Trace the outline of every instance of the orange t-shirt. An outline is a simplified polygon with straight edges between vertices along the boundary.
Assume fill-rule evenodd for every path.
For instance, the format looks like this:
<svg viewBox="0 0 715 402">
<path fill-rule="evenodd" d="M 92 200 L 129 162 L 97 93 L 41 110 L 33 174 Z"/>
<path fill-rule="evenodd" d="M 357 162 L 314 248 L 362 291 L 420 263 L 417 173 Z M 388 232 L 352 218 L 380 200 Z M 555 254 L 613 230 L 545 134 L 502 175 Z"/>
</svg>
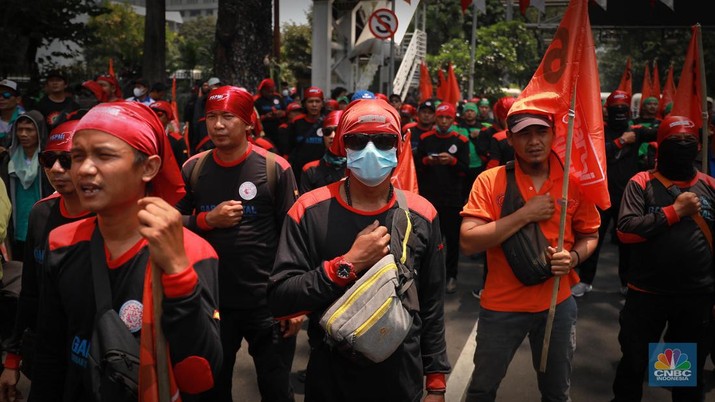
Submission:
<svg viewBox="0 0 715 402">
<path fill-rule="evenodd" d="M 525 286 L 515 277 L 500 246 L 487 249 L 488 274 L 481 300 L 482 307 L 496 311 L 519 312 L 539 312 L 549 309 L 554 282 L 554 277 L 534 286 Z M 490 222 L 500 219 L 506 188 L 506 170 L 504 165 L 484 171 L 475 181 L 467 203 L 460 214 L 464 217 L 471 217 Z M 557 247 L 561 207 L 559 202 L 561 198 L 563 179 L 563 168 L 557 157 L 552 154 L 550 158 L 550 175 L 537 192 L 530 177 L 521 171 L 517 161 L 515 165 L 515 176 L 519 190 L 525 202 L 537 195 L 550 194 L 555 201 L 555 211 L 551 219 L 539 223 L 542 231 L 552 247 Z M 594 203 L 584 199 L 577 181 L 569 179 L 568 206 L 564 242 L 564 249 L 571 250 L 575 233 L 589 234 L 597 232 L 600 225 L 600 217 Z M 571 296 L 570 287 L 579 281 L 578 276 L 574 270 L 562 277 L 557 298 L 557 304 Z"/>
</svg>

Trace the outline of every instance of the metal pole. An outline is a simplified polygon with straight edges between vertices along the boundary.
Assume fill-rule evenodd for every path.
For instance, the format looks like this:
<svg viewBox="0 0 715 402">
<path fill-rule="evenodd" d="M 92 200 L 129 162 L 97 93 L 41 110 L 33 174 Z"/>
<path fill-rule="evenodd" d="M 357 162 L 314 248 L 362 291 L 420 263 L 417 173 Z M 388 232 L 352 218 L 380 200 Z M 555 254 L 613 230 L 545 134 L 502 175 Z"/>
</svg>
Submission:
<svg viewBox="0 0 715 402">
<path fill-rule="evenodd" d="M 478 11 L 476 7 L 476 2 L 473 2 L 473 6 L 472 11 L 473 15 L 472 28 L 471 38 L 470 61 L 469 75 L 468 92 L 468 99 L 472 99 L 474 90 L 475 59 L 476 38 L 477 20 L 477 15 Z"/>
<path fill-rule="evenodd" d="M 395 52 L 395 39 L 393 34 L 390 40 L 390 48 L 389 69 L 389 73 L 387 89 L 387 96 L 391 95 L 393 91 L 394 70 Z M 395 6 L 396 0 L 392 0 L 391 9 L 394 15 L 395 10 Z"/>
<path fill-rule="evenodd" d="M 701 129 L 702 143 L 702 164 L 701 171 L 706 175 L 708 174 L 709 166 L 709 154 L 708 122 L 707 99 L 707 91 L 705 69 L 701 28 L 700 24 L 696 24 L 696 35 L 699 57 L 698 64 L 699 62 L 700 77 L 701 107 L 702 125 Z"/>
</svg>

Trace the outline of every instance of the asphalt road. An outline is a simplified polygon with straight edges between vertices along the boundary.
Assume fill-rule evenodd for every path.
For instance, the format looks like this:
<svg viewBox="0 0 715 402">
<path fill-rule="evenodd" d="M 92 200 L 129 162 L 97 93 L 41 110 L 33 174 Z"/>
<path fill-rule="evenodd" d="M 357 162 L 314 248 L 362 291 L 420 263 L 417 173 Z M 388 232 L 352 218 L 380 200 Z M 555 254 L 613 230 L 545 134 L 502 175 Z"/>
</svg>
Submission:
<svg viewBox="0 0 715 402">
<path fill-rule="evenodd" d="M 612 397 L 611 387 L 620 355 L 617 337 L 619 328 L 618 314 L 624 303 L 624 298 L 618 291 L 619 285 L 617 272 L 615 247 L 607 241 L 604 246 L 593 291 L 578 299 L 579 315 L 577 326 L 577 346 L 572 377 L 571 397 L 574 402 L 609 401 Z M 471 289 L 482 287 L 482 260 L 462 256 L 460 260 L 459 287 L 457 293 L 446 296 L 445 311 L 448 354 L 453 370 L 448 379 L 447 402 L 461 402 L 473 368 L 472 360 L 475 343 L 474 332 L 479 313 L 479 301 L 471 295 Z M 501 385 L 497 395 L 497 402 L 538 401 L 540 397 L 532 364 L 529 344 L 526 340 L 518 350 Z M 247 352 L 246 342 L 239 352 L 235 368 L 233 396 L 235 402 L 251 402 L 260 401 L 251 359 Z M 299 335 L 292 376 L 296 402 L 303 402 L 303 386 L 298 377 L 297 372 L 305 368 L 309 353 L 305 329 Z M 671 400 L 668 389 L 647 386 L 647 380 L 644 384 L 643 402 L 665 402 Z M 706 401 L 715 402 L 715 369 L 709 358 L 702 374 L 706 379 Z M 23 378 L 19 387 L 27 393 L 28 381 Z"/>
</svg>

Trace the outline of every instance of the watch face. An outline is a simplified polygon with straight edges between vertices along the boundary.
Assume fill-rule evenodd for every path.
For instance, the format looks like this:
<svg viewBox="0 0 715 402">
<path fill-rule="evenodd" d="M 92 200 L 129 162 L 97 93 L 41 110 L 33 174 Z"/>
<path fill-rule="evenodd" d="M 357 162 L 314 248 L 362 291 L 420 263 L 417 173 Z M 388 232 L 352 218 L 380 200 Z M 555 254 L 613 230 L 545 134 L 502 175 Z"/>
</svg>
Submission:
<svg viewBox="0 0 715 402">
<path fill-rule="evenodd" d="M 337 272 L 336 272 L 338 277 L 342 279 L 346 279 L 350 277 L 351 270 L 351 266 L 348 264 L 343 263 L 338 265 Z"/>
</svg>

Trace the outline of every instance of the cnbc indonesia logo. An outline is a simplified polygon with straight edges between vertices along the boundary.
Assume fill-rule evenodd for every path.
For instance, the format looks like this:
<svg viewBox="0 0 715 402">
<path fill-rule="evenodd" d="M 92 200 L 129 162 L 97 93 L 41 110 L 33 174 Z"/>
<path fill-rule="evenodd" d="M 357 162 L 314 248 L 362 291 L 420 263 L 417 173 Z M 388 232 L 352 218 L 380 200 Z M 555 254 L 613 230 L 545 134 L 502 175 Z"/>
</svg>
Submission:
<svg viewBox="0 0 715 402">
<path fill-rule="evenodd" d="M 649 346 L 651 359 L 649 385 L 654 386 L 694 386 L 696 381 L 696 344 L 671 344 L 651 343 Z"/>
</svg>

